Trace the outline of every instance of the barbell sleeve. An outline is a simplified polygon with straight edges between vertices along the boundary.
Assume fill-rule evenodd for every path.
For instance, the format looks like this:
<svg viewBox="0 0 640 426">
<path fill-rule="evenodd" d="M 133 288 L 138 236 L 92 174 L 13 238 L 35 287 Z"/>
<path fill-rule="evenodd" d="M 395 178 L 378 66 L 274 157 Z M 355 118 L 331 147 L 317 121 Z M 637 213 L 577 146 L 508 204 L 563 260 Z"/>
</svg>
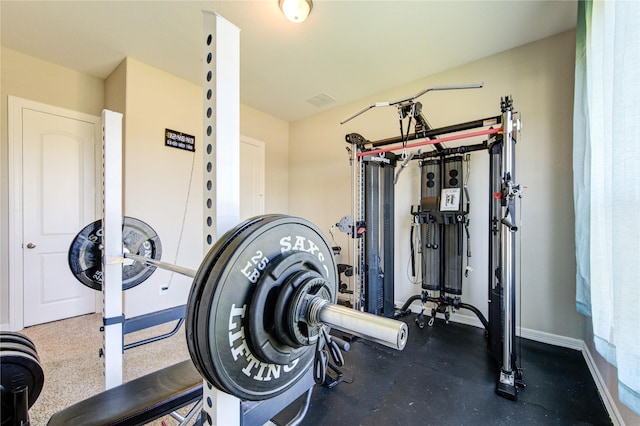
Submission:
<svg viewBox="0 0 640 426">
<path fill-rule="evenodd" d="M 405 347 L 408 336 L 408 328 L 406 323 L 388 318 L 378 316 L 368 313 L 361 312 L 341 305 L 332 304 L 325 301 L 317 307 L 317 318 L 324 324 L 340 330 L 386 346 L 394 349 L 401 350 Z"/>
<path fill-rule="evenodd" d="M 329 326 L 397 350 L 402 350 L 406 344 L 408 333 L 408 326 L 403 322 L 358 311 L 340 305 L 332 304 L 325 300 L 318 300 L 316 305 L 310 309 L 311 321 L 318 321 Z M 198 271 L 130 253 L 123 253 L 125 258 L 178 273 L 193 278 Z"/>
<path fill-rule="evenodd" d="M 139 255 L 131 253 L 124 253 L 124 258 L 126 258 L 142 263 L 171 271 L 184 275 L 188 277 L 195 278 L 197 271 L 189 268 L 182 267 L 165 262 L 160 261 L 152 259 Z"/>
</svg>

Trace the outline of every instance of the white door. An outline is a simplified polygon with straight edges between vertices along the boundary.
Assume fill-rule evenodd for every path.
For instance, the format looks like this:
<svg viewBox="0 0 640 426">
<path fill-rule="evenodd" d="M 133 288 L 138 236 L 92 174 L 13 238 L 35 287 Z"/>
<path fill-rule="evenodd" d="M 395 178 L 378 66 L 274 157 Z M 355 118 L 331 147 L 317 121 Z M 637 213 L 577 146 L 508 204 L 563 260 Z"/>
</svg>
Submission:
<svg viewBox="0 0 640 426">
<path fill-rule="evenodd" d="M 240 143 L 240 219 L 241 221 L 264 213 L 265 147 L 263 142 L 247 137 L 241 136 Z"/>
<path fill-rule="evenodd" d="M 74 278 L 68 266 L 67 253 L 74 236 L 86 225 L 96 218 L 95 184 L 96 146 L 99 122 L 92 122 L 28 108 L 22 108 L 22 138 L 23 266 L 23 315 L 24 327 L 71 317 L 96 311 L 96 292 L 83 285 Z"/>
</svg>

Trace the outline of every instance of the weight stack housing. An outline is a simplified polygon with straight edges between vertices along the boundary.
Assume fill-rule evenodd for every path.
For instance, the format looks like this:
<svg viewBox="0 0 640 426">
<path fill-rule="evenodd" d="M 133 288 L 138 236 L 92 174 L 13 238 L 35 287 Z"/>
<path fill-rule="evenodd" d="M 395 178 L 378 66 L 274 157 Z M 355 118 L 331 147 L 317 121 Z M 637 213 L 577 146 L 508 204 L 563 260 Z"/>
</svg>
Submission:
<svg viewBox="0 0 640 426">
<path fill-rule="evenodd" d="M 462 277 L 464 245 L 464 224 L 466 220 L 465 201 L 463 186 L 464 182 L 463 171 L 463 156 L 458 156 L 444 158 L 440 209 L 443 219 L 443 264 L 444 268 L 443 279 L 443 287 L 445 292 L 454 295 L 462 295 Z"/>
<path fill-rule="evenodd" d="M 494 195 L 500 193 L 501 189 L 502 177 L 500 173 L 501 167 L 502 143 L 495 143 L 489 149 L 490 166 L 489 217 L 489 277 L 488 295 L 489 307 L 488 313 L 489 329 L 488 349 L 493 359 L 498 363 L 502 362 L 502 353 L 503 303 L 502 283 L 500 279 L 501 273 L 501 260 L 500 255 L 501 239 L 500 226 L 501 200 Z"/>
<path fill-rule="evenodd" d="M 467 212 L 465 208 L 466 202 L 464 190 L 463 161 L 463 156 L 453 156 L 445 158 L 421 161 L 421 198 L 419 212 L 421 226 L 422 250 L 422 286 L 424 290 L 441 291 L 455 295 L 462 295 L 462 277 L 464 245 L 464 228 Z"/>
<path fill-rule="evenodd" d="M 394 302 L 394 177 L 396 162 L 396 155 L 392 153 L 387 153 L 383 156 L 375 155 L 363 157 L 364 175 L 364 215 L 366 226 L 364 237 L 365 264 L 363 270 L 366 271 L 365 278 L 365 306 L 366 312 L 385 317 L 393 317 L 395 313 Z"/>
<path fill-rule="evenodd" d="M 420 163 L 421 171 L 421 196 L 419 212 L 420 222 L 420 227 L 422 246 L 420 251 L 422 252 L 422 288 L 426 290 L 437 291 L 441 291 L 441 252 L 433 247 L 440 244 L 440 226 L 438 225 L 439 199 L 441 183 L 440 160 L 425 160 Z"/>
</svg>

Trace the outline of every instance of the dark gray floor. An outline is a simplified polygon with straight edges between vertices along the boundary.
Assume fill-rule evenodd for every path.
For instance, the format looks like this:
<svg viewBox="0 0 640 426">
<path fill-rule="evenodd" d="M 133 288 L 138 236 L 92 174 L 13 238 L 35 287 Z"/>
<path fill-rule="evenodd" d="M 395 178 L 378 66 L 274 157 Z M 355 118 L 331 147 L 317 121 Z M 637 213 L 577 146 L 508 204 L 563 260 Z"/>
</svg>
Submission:
<svg viewBox="0 0 640 426">
<path fill-rule="evenodd" d="M 548 345 L 524 339 L 519 339 L 521 365 L 526 388 L 519 389 L 517 402 L 498 397 L 494 392 L 497 378 L 497 367 L 488 354 L 483 330 L 475 327 L 439 321 L 432 327 L 420 329 L 413 323 L 413 317 L 406 317 L 410 332 L 407 346 L 401 353 L 360 339 L 353 342 L 350 351 L 345 354 L 344 381 L 331 389 L 316 386 L 303 425 L 498 425 L 602 425 L 611 423 L 583 357 L 579 351 Z M 289 408 L 275 419 L 279 424 L 294 414 L 294 408 Z"/>
</svg>

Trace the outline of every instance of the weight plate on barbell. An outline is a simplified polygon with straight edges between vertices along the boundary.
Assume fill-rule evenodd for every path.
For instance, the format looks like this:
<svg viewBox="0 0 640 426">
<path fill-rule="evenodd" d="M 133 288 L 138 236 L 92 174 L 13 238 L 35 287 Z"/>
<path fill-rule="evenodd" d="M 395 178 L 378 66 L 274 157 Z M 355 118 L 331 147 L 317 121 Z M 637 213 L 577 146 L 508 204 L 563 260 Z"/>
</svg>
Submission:
<svg viewBox="0 0 640 426">
<path fill-rule="evenodd" d="M 68 255 L 68 262 L 73 275 L 83 284 L 98 291 L 102 291 L 102 222 L 98 220 L 88 225 L 79 232 L 71 243 Z M 160 239 L 156 232 L 147 224 L 141 220 L 124 216 L 123 221 L 122 233 L 123 245 L 123 251 L 142 256 L 155 260 L 160 260 L 162 251 Z M 123 263 L 122 282 L 122 289 L 126 290 L 136 286 L 143 282 L 155 271 L 156 267 L 137 262 Z"/>
<path fill-rule="evenodd" d="M 241 224 L 217 242 L 204 259 L 196 275 L 187 306 L 186 327 L 188 345 L 192 360 L 205 379 L 223 391 L 245 400 L 262 400 L 274 397 L 284 392 L 301 379 L 313 363 L 314 351 L 312 346 L 285 365 L 260 361 L 249 337 L 249 319 L 256 309 L 272 313 L 276 307 L 265 307 L 265 303 L 275 303 L 277 298 L 267 297 L 262 300 L 253 300 L 253 296 L 269 263 L 285 252 L 303 251 L 315 256 L 320 266 L 319 275 L 332 285 L 337 285 L 337 271 L 330 244 L 317 228 L 306 220 L 288 216 L 276 215 L 248 224 Z M 305 268 L 303 264 L 289 270 L 292 276 Z M 265 332 L 272 333 L 274 328 L 266 324 Z"/>
<path fill-rule="evenodd" d="M 206 354 L 206 350 L 198 351 L 198 347 L 206 349 L 207 345 L 206 341 L 207 337 L 205 332 L 203 337 L 204 345 L 199 344 L 199 336 L 191 325 L 197 323 L 197 317 L 203 292 L 206 282 L 203 280 L 194 279 L 191 287 L 185 314 L 185 326 L 188 348 L 195 365 L 204 377 L 204 369 L 200 370 L 200 365 L 204 365 L 208 363 L 209 356 Z M 262 215 L 250 218 L 228 231 L 221 237 L 217 241 L 209 251 L 200 265 L 199 274 L 209 274 L 211 269 L 215 264 L 226 247 L 230 242 L 244 233 L 249 232 L 248 229 L 269 218 L 276 217 L 280 217 L 283 215 Z M 220 389 L 221 385 L 211 382 Z M 204 352 L 205 357 L 201 358 Z"/>
<path fill-rule="evenodd" d="M 254 289 L 247 320 L 248 326 L 246 332 L 251 348 L 258 359 L 267 363 L 288 364 L 308 350 L 308 346 L 315 343 L 319 335 L 320 324 L 308 325 L 306 316 L 308 301 L 317 296 L 302 289 L 309 289 L 307 283 L 316 280 L 326 282 L 322 274 L 323 264 L 316 256 L 305 251 L 288 251 L 272 259 L 262 273 Z M 330 290 L 321 297 L 330 303 L 336 303 L 336 292 Z M 298 317 L 291 314 L 293 306 L 298 306 Z M 326 285 L 333 288 L 335 283 Z"/>
</svg>

